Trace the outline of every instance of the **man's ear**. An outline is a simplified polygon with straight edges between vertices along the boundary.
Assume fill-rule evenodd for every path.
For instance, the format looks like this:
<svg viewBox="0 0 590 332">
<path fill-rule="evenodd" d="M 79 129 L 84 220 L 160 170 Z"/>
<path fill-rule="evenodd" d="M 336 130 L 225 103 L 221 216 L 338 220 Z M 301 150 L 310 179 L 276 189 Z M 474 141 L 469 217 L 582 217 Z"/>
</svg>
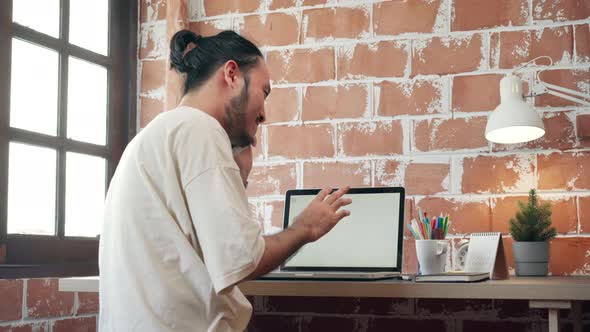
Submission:
<svg viewBox="0 0 590 332">
<path fill-rule="evenodd" d="M 223 70 L 224 76 L 224 80 L 227 85 L 232 88 L 237 84 L 239 75 L 240 75 L 239 70 L 238 64 L 233 60 L 228 60 L 224 65 Z"/>
</svg>

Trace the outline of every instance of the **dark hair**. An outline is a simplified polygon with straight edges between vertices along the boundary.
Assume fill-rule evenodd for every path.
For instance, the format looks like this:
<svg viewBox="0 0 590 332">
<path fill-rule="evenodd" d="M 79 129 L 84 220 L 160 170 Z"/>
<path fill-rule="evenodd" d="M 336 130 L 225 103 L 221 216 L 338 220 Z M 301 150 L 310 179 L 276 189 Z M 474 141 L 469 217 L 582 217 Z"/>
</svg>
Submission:
<svg viewBox="0 0 590 332">
<path fill-rule="evenodd" d="M 234 60 L 238 65 L 240 69 L 246 73 L 257 64 L 262 57 L 260 50 L 250 41 L 233 31 L 223 31 L 214 36 L 206 37 L 200 36 L 189 30 L 180 30 L 174 34 L 170 42 L 170 67 L 181 73 L 187 73 L 183 95 L 192 89 L 197 88 L 210 78 L 213 73 L 221 66 L 230 60 Z M 190 43 L 194 43 L 194 48 L 185 53 L 186 48 Z"/>
</svg>

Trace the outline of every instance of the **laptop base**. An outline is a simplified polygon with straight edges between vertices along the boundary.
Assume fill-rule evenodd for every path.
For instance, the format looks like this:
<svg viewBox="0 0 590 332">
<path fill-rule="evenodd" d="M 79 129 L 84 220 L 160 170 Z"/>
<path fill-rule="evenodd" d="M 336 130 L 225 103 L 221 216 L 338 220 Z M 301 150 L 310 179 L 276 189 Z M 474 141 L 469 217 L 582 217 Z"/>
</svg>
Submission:
<svg viewBox="0 0 590 332">
<path fill-rule="evenodd" d="M 291 271 L 282 271 L 280 272 L 272 272 L 258 278 L 264 280 L 376 280 L 396 278 L 401 278 L 401 273 L 397 272 L 327 272 L 319 271 L 315 272 Z"/>
</svg>

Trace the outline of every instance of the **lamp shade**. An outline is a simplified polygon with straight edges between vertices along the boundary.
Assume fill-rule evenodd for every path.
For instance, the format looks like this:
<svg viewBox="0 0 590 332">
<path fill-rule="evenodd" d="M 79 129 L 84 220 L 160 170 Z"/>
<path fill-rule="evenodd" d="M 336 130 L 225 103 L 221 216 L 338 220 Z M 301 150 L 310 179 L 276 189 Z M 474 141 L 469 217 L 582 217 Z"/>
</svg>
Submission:
<svg viewBox="0 0 590 332">
<path fill-rule="evenodd" d="M 509 144 L 520 143 L 530 141 L 541 137 L 545 134 L 545 130 L 543 122 L 538 113 L 524 101 L 522 94 L 522 82 L 518 77 L 511 75 L 506 75 L 500 82 L 500 90 L 501 102 L 488 118 L 485 134 L 486 139 L 494 143 Z"/>
</svg>

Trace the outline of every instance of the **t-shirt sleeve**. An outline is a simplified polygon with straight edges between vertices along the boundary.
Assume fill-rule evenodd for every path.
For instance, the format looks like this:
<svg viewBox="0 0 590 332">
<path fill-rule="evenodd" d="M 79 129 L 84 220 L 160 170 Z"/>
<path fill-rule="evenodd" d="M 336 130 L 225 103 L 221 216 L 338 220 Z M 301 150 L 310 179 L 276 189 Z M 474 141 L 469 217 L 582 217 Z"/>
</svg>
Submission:
<svg viewBox="0 0 590 332">
<path fill-rule="evenodd" d="M 203 255 L 204 262 L 211 278 L 216 294 L 242 280 L 254 271 L 261 259 L 264 251 L 264 241 L 261 227 L 252 217 L 249 210 L 246 194 L 237 167 L 220 166 L 206 170 L 187 184 L 185 188 L 187 203 Z"/>
</svg>

